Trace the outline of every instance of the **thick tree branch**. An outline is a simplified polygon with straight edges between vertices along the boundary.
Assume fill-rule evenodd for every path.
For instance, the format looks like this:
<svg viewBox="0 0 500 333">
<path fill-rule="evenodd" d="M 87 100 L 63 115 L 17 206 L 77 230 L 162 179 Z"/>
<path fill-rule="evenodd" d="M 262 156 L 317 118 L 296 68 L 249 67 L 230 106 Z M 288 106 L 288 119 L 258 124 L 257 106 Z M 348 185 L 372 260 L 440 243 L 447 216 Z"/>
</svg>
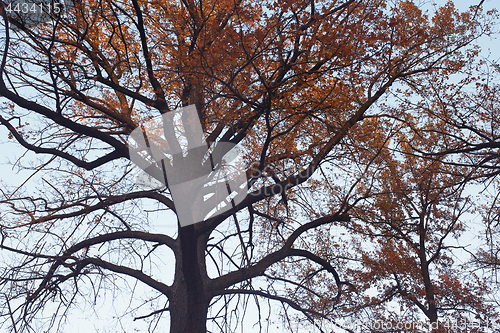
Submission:
<svg viewBox="0 0 500 333">
<path fill-rule="evenodd" d="M 86 215 L 92 212 L 102 209 L 108 209 L 108 207 L 114 205 L 130 200 L 134 199 L 149 198 L 154 199 L 164 204 L 175 212 L 175 208 L 172 200 L 158 193 L 150 191 L 138 191 L 116 196 L 109 196 L 94 205 L 88 205 L 81 203 L 77 203 L 66 206 L 61 206 L 58 210 L 69 208 L 72 206 L 81 205 L 86 206 L 85 208 L 68 213 L 52 214 L 36 218 L 32 218 L 28 225 L 36 224 L 60 219 L 71 218 L 83 215 Z M 23 226 L 21 224 L 15 227 Z"/>
<path fill-rule="evenodd" d="M 235 271 L 214 279 L 211 284 L 213 290 L 222 290 L 235 284 L 264 274 L 265 270 L 272 265 L 282 260 L 287 257 L 294 256 L 292 246 L 296 239 L 305 232 L 322 225 L 336 221 L 349 221 L 349 216 L 335 214 L 334 215 L 326 216 L 305 224 L 295 230 L 287 239 L 284 245 L 278 250 L 267 255 L 252 266 Z"/>
<path fill-rule="evenodd" d="M 54 148 L 45 148 L 33 145 L 25 141 L 24 139 L 8 121 L 1 116 L 0 117 L 0 123 L 6 127 L 17 141 L 25 148 L 38 154 L 45 154 L 57 156 L 69 161 L 76 165 L 76 166 L 81 167 L 87 170 L 92 170 L 113 160 L 118 159 L 122 157 L 128 157 L 124 153 L 116 150 L 103 156 L 98 158 L 92 162 L 88 162 L 80 159 L 72 155 Z"/>
<path fill-rule="evenodd" d="M 146 64 L 147 71 L 149 79 L 154 91 L 160 112 L 164 113 L 168 111 L 164 90 L 158 80 L 155 76 L 153 69 L 153 65 L 151 59 L 151 54 L 148 47 L 147 42 L 148 40 L 146 34 L 142 12 L 139 4 L 137 0 L 132 0 L 133 5 L 137 16 L 137 27 L 139 31 L 140 38 L 143 54 Z"/>
<path fill-rule="evenodd" d="M 60 114 L 49 109 L 35 102 L 30 101 L 12 92 L 7 89 L 3 80 L 0 83 L 0 95 L 8 99 L 24 109 L 33 111 L 50 119 L 60 126 L 73 130 L 75 132 L 86 136 L 93 137 L 107 143 L 118 151 L 124 156 L 128 157 L 128 147 L 123 143 L 109 135 L 94 128 L 79 124 L 64 117 Z"/>
</svg>

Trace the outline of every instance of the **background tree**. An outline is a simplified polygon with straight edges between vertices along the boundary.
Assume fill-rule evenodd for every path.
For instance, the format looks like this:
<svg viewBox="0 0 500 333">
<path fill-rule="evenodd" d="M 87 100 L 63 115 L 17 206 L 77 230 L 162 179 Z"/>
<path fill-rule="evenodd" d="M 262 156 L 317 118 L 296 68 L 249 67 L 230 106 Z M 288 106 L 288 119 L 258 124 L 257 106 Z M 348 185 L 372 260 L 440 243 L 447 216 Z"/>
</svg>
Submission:
<svg viewBox="0 0 500 333">
<path fill-rule="evenodd" d="M 464 69 L 460 79 L 452 87 L 448 93 L 440 88 L 445 84 L 445 80 L 439 79 L 430 84 L 421 84 L 416 91 L 420 103 L 408 103 L 407 107 L 415 109 L 423 117 L 434 120 L 423 124 L 409 122 L 413 132 L 418 133 L 418 137 L 434 137 L 434 144 L 428 147 L 420 146 L 411 140 L 405 140 L 410 146 L 413 155 L 436 161 L 449 167 L 459 168 L 463 171 L 455 174 L 467 175 L 462 183 L 469 188 L 468 192 L 477 194 L 471 198 L 475 211 L 479 213 L 484 223 L 484 228 L 477 236 L 482 239 L 481 245 L 475 248 L 470 246 L 467 250 L 471 256 L 468 270 L 479 271 L 489 270 L 491 274 L 489 284 L 496 284 L 496 271 L 498 247 L 498 197 L 499 193 L 498 182 L 499 167 L 498 142 L 499 135 L 498 100 L 497 96 L 498 84 L 496 76 L 499 65 L 489 59 L 485 59 Z"/>
<path fill-rule="evenodd" d="M 468 230 L 467 221 L 474 207 L 474 198 L 468 186 L 471 172 L 464 167 L 450 167 L 440 161 L 416 158 L 408 150 L 406 158 L 386 160 L 386 166 L 380 173 L 380 181 L 375 181 L 377 189 L 367 201 L 354 210 L 361 223 L 346 225 L 355 234 L 360 234 L 363 240 L 353 260 L 362 264 L 348 270 L 350 276 L 355 276 L 361 290 L 372 290 L 362 295 L 352 310 L 360 311 L 359 317 L 375 318 L 396 327 L 397 323 L 406 323 L 406 331 L 421 332 L 429 329 L 420 325 L 423 314 L 431 324 L 440 321 L 441 325 L 435 325 L 436 332 L 454 332 L 461 329 L 476 333 L 495 322 L 496 314 L 488 296 L 495 288 L 487 283 L 483 276 L 472 272 L 464 260 L 466 251 L 470 251 L 471 243 L 462 239 Z M 426 144 L 436 143 L 430 139 Z M 416 144 L 417 138 L 410 141 Z M 384 173 L 392 174 L 388 178 Z"/>
<path fill-rule="evenodd" d="M 344 241 L 328 233 L 335 223 L 379 223 L 387 212 L 376 202 L 380 216 L 371 217 L 354 208 L 372 195 L 371 183 L 392 141 L 385 124 L 372 120 L 382 113 L 381 103 L 395 98 L 407 99 L 414 82 L 450 75 L 472 62 L 475 53 L 467 48 L 478 37 L 489 32 L 488 17 L 477 8 L 459 14 L 450 2 L 428 17 L 410 0 L 393 3 L 382 1 L 198 1 L 87 1 L 74 3 L 48 22 L 30 27 L 3 7 L 3 23 L 0 93 L 3 105 L 0 121 L 11 137 L 27 150 L 49 157 L 31 165 L 18 164 L 32 170 L 39 182 L 36 189 L 2 188 L 1 249 L 6 256 L 0 282 L 4 303 L 1 314 L 12 331 L 61 330 L 67 312 L 86 301 L 95 308 L 109 290 L 118 303 L 125 294 L 130 302 L 120 317 L 145 320 L 153 332 L 169 326 L 171 332 L 229 331 L 241 324 L 251 300 L 258 309 L 267 301 L 282 305 L 285 320 L 298 312 L 310 321 L 323 317 L 334 320 L 356 290 L 354 273 L 341 270 L 342 257 L 333 257 L 327 250 Z M 243 146 L 250 190 L 248 197 L 226 213 L 166 234 L 153 231 L 149 224 L 152 219 L 175 220 L 175 205 L 168 189 L 142 190 L 135 185 L 126 138 L 133 130 L 151 118 L 194 103 L 209 144 L 226 141 Z M 389 187 L 401 199 L 407 189 Z M 386 172 L 388 185 L 394 175 Z M 424 209 L 421 218 L 429 216 Z"/>
</svg>

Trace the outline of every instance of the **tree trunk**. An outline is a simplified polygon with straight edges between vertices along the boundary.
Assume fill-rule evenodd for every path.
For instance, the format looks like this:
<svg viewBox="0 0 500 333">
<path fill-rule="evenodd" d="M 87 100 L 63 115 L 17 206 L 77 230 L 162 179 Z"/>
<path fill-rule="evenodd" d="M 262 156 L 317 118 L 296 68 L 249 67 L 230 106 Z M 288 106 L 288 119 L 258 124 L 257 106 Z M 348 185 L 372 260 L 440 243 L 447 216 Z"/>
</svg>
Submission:
<svg viewBox="0 0 500 333">
<path fill-rule="evenodd" d="M 198 298 L 194 293 L 189 291 L 183 295 L 183 293 L 174 294 L 174 298 L 170 303 L 170 333 L 206 333 L 206 323 L 208 307 L 208 302 Z"/>
<path fill-rule="evenodd" d="M 427 304 L 428 308 L 425 314 L 430 321 L 431 325 L 431 333 L 439 333 L 443 331 L 438 320 L 438 314 L 437 310 L 433 283 L 430 277 L 429 266 L 429 262 L 427 258 L 425 243 L 426 239 L 425 218 L 425 214 L 421 214 L 420 219 L 420 224 L 419 226 L 420 230 L 419 255 L 421 271 L 422 276 L 424 285 Z"/>
<path fill-rule="evenodd" d="M 175 278 L 173 286 L 173 295 L 169 301 L 170 317 L 171 322 L 170 327 L 170 333 L 206 333 L 206 324 L 208 308 L 210 300 L 207 297 L 206 282 L 209 281 L 206 271 L 205 259 L 206 237 L 198 235 L 193 225 L 179 228 L 179 235 L 181 242 L 181 251 L 179 255 L 180 258 L 176 258 L 176 267 Z"/>
</svg>

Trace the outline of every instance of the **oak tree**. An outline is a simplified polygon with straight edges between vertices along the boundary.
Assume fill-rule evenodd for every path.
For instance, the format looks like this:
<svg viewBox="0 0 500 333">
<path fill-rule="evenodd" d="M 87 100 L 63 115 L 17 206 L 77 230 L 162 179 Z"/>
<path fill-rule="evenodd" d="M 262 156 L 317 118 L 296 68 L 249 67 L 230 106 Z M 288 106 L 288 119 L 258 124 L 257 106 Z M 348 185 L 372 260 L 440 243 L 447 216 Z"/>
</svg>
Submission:
<svg viewBox="0 0 500 333">
<path fill-rule="evenodd" d="M 396 283 L 383 297 L 398 295 L 405 306 L 419 308 L 432 322 L 449 306 L 477 311 L 482 315 L 491 310 L 481 302 L 485 290 L 474 285 L 467 297 L 447 294 L 457 281 L 453 271 L 438 269 L 439 279 L 425 270 L 432 262 L 444 266 L 452 249 L 441 240 L 460 231 L 459 211 L 465 206 L 460 180 L 434 162 L 407 157 L 402 161 L 390 153 L 396 147 L 405 156 L 412 148 L 400 148 L 408 137 L 403 129 L 394 130 L 387 118 L 397 119 L 398 126 L 412 132 L 415 113 L 402 107 L 419 91 L 419 82 L 435 83 L 470 66 L 478 52 L 472 45 L 477 38 L 490 32 L 491 15 L 483 13 L 479 5 L 462 14 L 449 2 L 428 15 L 412 1 L 351 0 L 305 1 L 183 0 L 179 2 L 130 0 L 85 0 L 69 3 L 48 20 L 34 24 L 3 4 L 0 71 L 1 123 L 16 144 L 42 157 L 29 165 L 22 157 L 15 164 L 33 173 L 22 187 L 2 187 L 0 227 L 3 262 L 0 279 L 3 324 L 15 332 L 61 330 L 67 315 L 89 305 L 94 311 L 115 301 L 120 321 L 145 320 L 150 331 L 190 332 L 231 331 L 245 323 L 246 309 L 254 305 L 263 329 L 266 304 L 281 306 L 284 327 L 291 327 L 291 320 L 334 320 L 351 314 L 366 287 L 367 276 L 382 284 L 389 278 Z M 182 228 L 177 221 L 176 203 L 168 186 L 146 189 L 137 187 L 128 143 L 131 132 L 150 120 L 194 104 L 209 147 L 225 142 L 241 146 L 249 189 L 246 197 L 223 213 Z M 334 234 L 337 226 L 352 230 L 354 236 L 345 249 L 354 249 L 359 233 L 367 232 L 365 241 L 378 248 L 372 253 L 360 253 L 368 271 L 358 271 L 343 263 L 357 259 L 337 251 L 350 239 Z M 156 219 L 177 227 L 163 233 L 151 227 Z M 399 102 L 396 114 L 388 114 L 385 105 Z M 454 86 L 444 80 L 439 92 L 452 92 Z M 421 285 L 408 286 L 409 275 Z M 417 149 L 433 144 L 430 137 Z"/>
</svg>

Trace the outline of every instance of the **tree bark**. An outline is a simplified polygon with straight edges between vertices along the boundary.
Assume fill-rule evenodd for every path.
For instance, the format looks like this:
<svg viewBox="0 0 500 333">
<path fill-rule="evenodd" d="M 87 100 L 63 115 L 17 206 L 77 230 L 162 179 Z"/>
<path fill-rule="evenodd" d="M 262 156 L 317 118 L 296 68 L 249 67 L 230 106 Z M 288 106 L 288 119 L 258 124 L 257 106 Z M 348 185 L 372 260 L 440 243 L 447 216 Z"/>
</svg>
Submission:
<svg viewBox="0 0 500 333">
<path fill-rule="evenodd" d="M 175 280 L 173 284 L 173 295 L 169 302 L 171 324 L 170 325 L 170 332 L 175 333 L 206 333 L 206 325 L 207 315 L 210 299 L 207 298 L 207 283 L 209 280 L 206 270 L 205 259 L 205 252 L 207 237 L 198 234 L 192 224 L 185 227 L 179 228 L 179 237 L 181 241 L 182 255 L 180 258 L 176 258 L 176 271 Z"/>
<path fill-rule="evenodd" d="M 429 266 L 429 260 L 427 259 L 425 242 L 427 232 L 425 226 L 425 215 L 423 212 L 420 217 L 420 222 L 419 226 L 420 230 L 419 255 L 422 276 L 424 284 L 426 299 L 428 304 L 428 308 L 425 314 L 430 321 L 431 325 L 431 333 L 439 333 L 443 330 L 439 327 L 438 316 L 433 283 L 430 277 Z"/>
</svg>

